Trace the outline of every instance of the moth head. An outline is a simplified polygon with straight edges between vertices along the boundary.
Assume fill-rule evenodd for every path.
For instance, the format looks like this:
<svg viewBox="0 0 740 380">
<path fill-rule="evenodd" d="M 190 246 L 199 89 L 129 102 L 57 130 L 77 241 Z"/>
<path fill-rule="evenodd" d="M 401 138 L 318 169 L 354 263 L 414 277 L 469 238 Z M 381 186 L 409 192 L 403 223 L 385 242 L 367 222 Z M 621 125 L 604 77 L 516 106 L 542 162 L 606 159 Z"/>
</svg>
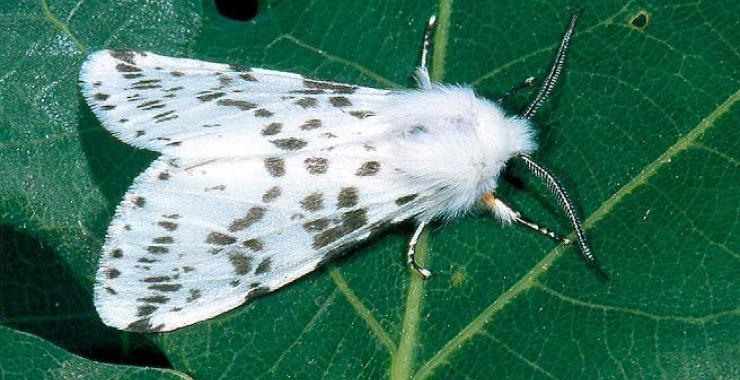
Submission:
<svg viewBox="0 0 740 380">
<path fill-rule="evenodd" d="M 518 155 L 531 153 L 536 147 L 534 132 L 530 119 L 515 115 L 506 115 L 499 105 L 483 99 L 479 99 L 480 103 L 477 106 L 475 127 L 478 136 L 483 143 L 489 147 L 487 160 L 498 162 L 501 166 L 510 159 Z"/>
</svg>

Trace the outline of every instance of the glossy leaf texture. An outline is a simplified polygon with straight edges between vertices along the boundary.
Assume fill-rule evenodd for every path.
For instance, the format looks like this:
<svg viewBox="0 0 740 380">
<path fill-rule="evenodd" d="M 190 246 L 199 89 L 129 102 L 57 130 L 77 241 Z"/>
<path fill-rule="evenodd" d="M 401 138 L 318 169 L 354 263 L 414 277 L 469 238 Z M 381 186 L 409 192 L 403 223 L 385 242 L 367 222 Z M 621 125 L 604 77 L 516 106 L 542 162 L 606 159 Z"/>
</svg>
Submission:
<svg viewBox="0 0 740 380">
<path fill-rule="evenodd" d="M 740 146 L 740 5 L 732 1 L 522 1 L 518 2 L 428 1 L 262 1 L 253 21 L 233 21 L 220 16 L 211 1 L 113 1 L 43 0 L 0 4 L 0 250 L 0 322 L 57 344 L 53 355 L 72 355 L 142 367 L 165 366 L 197 378 L 470 378 L 658 378 L 740 378 L 740 285 L 740 172 L 738 166 Z M 537 159 L 557 172 L 583 215 L 588 236 L 611 280 L 602 283 L 575 253 L 523 228 L 500 226 L 490 215 L 474 215 L 446 224 L 438 224 L 424 234 L 418 255 L 434 275 L 425 282 L 406 269 L 403 256 L 412 225 L 398 227 L 290 286 L 218 317 L 171 333 L 129 334 L 103 327 L 92 305 L 92 283 L 107 224 L 132 179 L 156 156 L 118 142 L 102 128 L 81 97 L 76 78 L 86 55 L 101 48 L 123 48 L 293 72 L 313 77 L 378 87 L 411 88 L 426 19 L 436 11 L 440 21 L 433 38 L 432 79 L 471 85 L 482 97 L 495 98 L 529 75 L 544 76 L 569 15 L 577 6 L 586 9 L 575 34 L 562 82 L 535 120 L 539 130 Z M 564 233 L 569 227 L 544 187 L 520 165 L 511 165 L 499 193 L 529 217 Z M 34 363 L 24 342 L 40 339 L 6 329 L 2 353 Z M 520 110 L 534 93 L 518 94 L 506 107 Z"/>
<path fill-rule="evenodd" d="M 115 365 L 96 362 L 74 355 L 44 340 L 27 333 L 0 326 L 0 376 L 5 378 L 32 379 L 150 379 L 186 380 L 191 378 L 182 373 L 169 369 L 144 368 L 133 366 Z"/>
</svg>

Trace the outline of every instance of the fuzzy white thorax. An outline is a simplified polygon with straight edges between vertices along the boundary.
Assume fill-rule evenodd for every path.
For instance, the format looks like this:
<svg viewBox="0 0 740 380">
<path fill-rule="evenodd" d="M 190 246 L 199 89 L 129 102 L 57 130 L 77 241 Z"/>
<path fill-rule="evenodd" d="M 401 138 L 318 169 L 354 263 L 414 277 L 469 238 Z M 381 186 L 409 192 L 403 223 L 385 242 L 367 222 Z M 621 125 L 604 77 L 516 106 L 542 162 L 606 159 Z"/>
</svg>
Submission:
<svg viewBox="0 0 740 380">
<path fill-rule="evenodd" d="M 393 123 L 398 126 L 394 133 L 391 161 L 395 163 L 395 168 L 403 179 L 403 185 L 422 194 L 434 194 L 424 199 L 423 211 L 417 218 L 427 221 L 437 217 L 449 219 L 467 212 L 478 203 L 483 192 L 495 190 L 499 174 L 508 160 L 517 154 L 531 152 L 535 147 L 532 129 L 529 120 L 515 116 L 507 116 L 499 106 L 492 102 L 476 96 L 469 87 L 434 85 L 431 89 L 398 93 L 390 114 L 394 116 Z"/>
</svg>

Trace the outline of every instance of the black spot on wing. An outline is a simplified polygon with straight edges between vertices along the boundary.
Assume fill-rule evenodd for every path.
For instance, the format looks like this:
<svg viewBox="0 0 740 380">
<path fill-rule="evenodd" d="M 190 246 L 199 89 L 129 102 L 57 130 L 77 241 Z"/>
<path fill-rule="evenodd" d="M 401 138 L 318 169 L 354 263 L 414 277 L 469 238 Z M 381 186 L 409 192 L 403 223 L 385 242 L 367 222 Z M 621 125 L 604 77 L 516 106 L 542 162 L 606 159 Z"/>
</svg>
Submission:
<svg viewBox="0 0 740 380">
<path fill-rule="evenodd" d="M 178 228 L 178 224 L 174 222 L 168 221 L 160 221 L 159 220 L 158 225 L 166 230 L 171 231 L 173 231 L 177 229 Z"/>
<path fill-rule="evenodd" d="M 149 304 L 145 304 L 145 305 L 138 306 L 136 316 L 138 317 L 142 317 L 151 315 L 152 313 L 158 309 L 158 307 Z"/>
<path fill-rule="evenodd" d="M 236 252 L 230 252 L 228 256 L 229 261 L 233 267 L 235 273 L 239 275 L 244 275 L 250 272 L 252 264 L 253 258 L 249 256 Z"/>
<path fill-rule="evenodd" d="M 350 94 L 356 91 L 357 87 L 339 83 L 328 82 L 312 80 L 304 80 L 304 86 L 311 89 L 315 89 L 330 90 L 338 94 Z"/>
<path fill-rule="evenodd" d="M 292 90 L 291 89 L 290 93 L 302 94 L 311 95 L 323 94 L 326 90 L 316 88 L 311 88 L 313 89 Z"/>
<path fill-rule="evenodd" d="M 274 177 L 280 177 L 285 175 L 285 163 L 283 159 L 276 157 L 271 157 L 264 160 L 265 167 L 269 174 Z"/>
<path fill-rule="evenodd" d="M 228 245 L 232 244 L 236 242 L 236 238 L 232 236 L 220 232 L 212 231 L 207 237 L 205 241 L 207 244 L 218 245 Z"/>
<path fill-rule="evenodd" d="M 250 208 L 247 213 L 244 217 L 233 220 L 227 229 L 231 232 L 234 232 L 243 230 L 247 228 L 264 217 L 265 213 L 265 208 L 256 206 Z"/>
<path fill-rule="evenodd" d="M 116 70 L 123 73 L 128 73 L 139 72 L 143 71 L 140 68 L 135 66 L 131 64 L 124 63 L 120 63 L 115 66 Z"/>
<path fill-rule="evenodd" d="M 143 282 L 152 283 L 167 282 L 172 280 L 173 279 L 169 276 L 151 276 L 145 278 L 141 280 Z"/>
<path fill-rule="evenodd" d="M 354 110 L 349 112 L 350 115 L 359 119 L 363 119 L 375 115 L 375 113 L 371 111 L 365 110 Z"/>
<path fill-rule="evenodd" d="M 115 248 L 110 251 L 110 257 L 115 258 L 122 258 L 123 256 L 123 250 L 120 248 Z"/>
<path fill-rule="evenodd" d="M 342 215 L 342 223 L 339 225 L 325 230 L 313 236 L 313 249 L 319 249 L 328 245 L 346 235 L 361 228 L 367 224 L 367 210 L 363 209 L 359 209 L 346 212 Z"/>
<path fill-rule="evenodd" d="M 255 274 L 258 275 L 265 273 L 269 271 L 270 271 L 271 265 L 271 258 L 267 257 L 258 265 L 255 271 Z"/>
<path fill-rule="evenodd" d="M 307 141 L 294 137 L 278 139 L 271 141 L 275 146 L 283 150 L 288 151 L 294 151 L 299 150 L 303 148 L 307 145 Z"/>
<path fill-rule="evenodd" d="M 329 98 L 330 103 L 332 106 L 340 108 L 343 107 L 351 106 L 352 104 L 349 98 L 348 98 L 344 96 L 334 96 Z"/>
<path fill-rule="evenodd" d="M 114 279 L 119 277 L 121 273 L 122 272 L 115 268 L 105 268 L 103 271 L 103 272 L 108 279 Z"/>
<path fill-rule="evenodd" d="M 193 302 L 195 300 L 201 297 L 202 295 L 202 293 L 200 289 L 189 289 L 189 295 L 186 300 L 187 303 Z"/>
<path fill-rule="evenodd" d="M 395 203 L 399 206 L 403 205 L 411 201 L 412 201 L 418 197 L 418 194 L 412 194 L 408 195 L 402 196 L 395 200 Z"/>
<path fill-rule="evenodd" d="M 243 72 L 239 74 L 239 76 L 240 78 L 245 81 L 257 81 L 256 77 L 251 73 L 245 72 Z"/>
<path fill-rule="evenodd" d="M 159 79 L 144 79 L 146 80 L 141 80 L 133 83 L 130 88 L 133 89 L 153 89 L 159 88 L 163 87 L 159 84 L 162 81 Z"/>
<path fill-rule="evenodd" d="M 362 164 L 360 168 L 359 167 L 355 174 L 357 176 L 372 176 L 376 175 L 379 171 L 381 166 L 379 162 L 375 161 L 367 161 Z"/>
<path fill-rule="evenodd" d="M 164 324 L 160 324 L 156 326 L 152 325 L 149 317 L 143 318 L 131 323 L 125 329 L 129 331 L 142 332 L 156 332 L 160 331 L 164 328 Z"/>
<path fill-rule="evenodd" d="M 303 108 L 310 108 L 315 107 L 319 104 L 318 103 L 317 99 L 309 97 L 305 97 L 297 100 L 293 103 Z"/>
<path fill-rule="evenodd" d="M 164 292 L 175 292 L 181 289 L 183 285 L 179 284 L 155 284 L 148 286 L 148 289 Z"/>
<path fill-rule="evenodd" d="M 258 285 L 252 288 L 254 289 L 252 290 L 245 296 L 244 301 L 247 302 L 252 299 L 261 296 L 270 292 L 271 291 L 269 287 L 259 287 L 259 283 L 254 283 Z"/>
<path fill-rule="evenodd" d="M 328 169 L 328 161 L 326 158 L 316 157 L 309 157 L 304 160 L 304 164 L 307 171 L 311 174 L 317 175 L 326 173 Z"/>
<path fill-rule="evenodd" d="M 150 296 L 139 298 L 136 300 L 142 302 L 153 303 L 164 304 L 169 302 L 170 298 L 163 295 L 152 295 L 154 296 Z"/>
<path fill-rule="evenodd" d="M 207 93 L 196 97 L 199 101 L 204 102 L 208 102 L 219 98 L 225 95 L 225 93 L 223 92 L 214 92 L 210 93 Z"/>
<path fill-rule="evenodd" d="M 281 188 L 277 186 L 273 186 L 273 187 L 269 189 L 264 193 L 262 197 L 262 201 L 265 203 L 269 203 L 273 201 L 278 198 L 281 194 Z"/>
<path fill-rule="evenodd" d="M 323 207 L 323 193 L 319 192 L 315 192 L 307 196 L 300 201 L 300 204 L 303 209 L 310 212 L 315 212 L 321 210 Z"/>
<path fill-rule="evenodd" d="M 274 113 L 264 108 L 260 108 L 254 111 L 254 116 L 257 117 L 270 117 L 274 115 Z"/>
<path fill-rule="evenodd" d="M 227 107 L 234 107 L 244 111 L 256 108 L 257 106 L 256 104 L 245 100 L 229 99 L 220 99 L 217 101 L 217 105 Z"/>
<path fill-rule="evenodd" d="M 304 223 L 303 226 L 304 229 L 309 232 L 316 232 L 321 231 L 327 228 L 329 224 L 329 220 L 325 218 L 321 218 L 315 220 Z"/>
<path fill-rule="evenodd" d="M 264 136 L 270 136 L 278 134 L 281 131 L 282 127 L 282 123 L 276 122 L 274 122 L 267 125 L 262 129 L 261 134 Z"/>
<path fill-rule="evenodd" d="M 234 78 L 230 76 L 225 74 L 221 74 L 218 78 L 219 82 L 222 87 L 227 86 L 234 80 Z"/>
<path fill-rule="evenodd" d="M 160 246 L 156 246 L 152 245 L 147 247 L 147 250 L 149 253 L 156 254 L 168 253 L 169 251 L 170 250 L 166 247 Z"/>
<path fill-rule="evenodd" d="M 310 130 L 318 128 L 322 126 L 322 121 L 319 119 L 310 119 L 303 123 L 299 128 L 302 130 Z"/>
<path fill-rule="evenodd" d="M 159 123 L 177 118 L 180 117 L 177 115 L 173 113 L 177 112 L 175 110 L 171 110 L 161 113 L 160 113 L 152 117 L 152 119 L 156 122 L 154 123 Z"/>
<path fill-rule="evenodd" d="M 242 246 L 249 249 L 253 252 L 263 251 L 264 247 L 264 242 L 260 239 L 248 239 L 241 243 Z"/>
<path fill-rule="evenodd" d="M 359 199 L 358 194 L 358 188 L 354 187 L 343 187 L 340 191 L 337 197 L 337 208 L 349 208 L 353 207 L 357 205 Z"/>
<path fill-rule="evenodd" d="M 134 65 L 135 63 L 134 59 L 135 55 L 134 51 L 129 50 L 119 49 L 114 49 L 109 51 L 110 56 L 114 58 L 129 64 Z"/>
<path fill-rule="evenodd" d="M 166 105 L 161 102 L 163 101 L 159 100 L 150 100 L 152 101 L 147 101 L 139 104 L 135 107 L 142 109 L 143 110 L 149 110 L 153 109 L 164 108 Z"/>
</svg>

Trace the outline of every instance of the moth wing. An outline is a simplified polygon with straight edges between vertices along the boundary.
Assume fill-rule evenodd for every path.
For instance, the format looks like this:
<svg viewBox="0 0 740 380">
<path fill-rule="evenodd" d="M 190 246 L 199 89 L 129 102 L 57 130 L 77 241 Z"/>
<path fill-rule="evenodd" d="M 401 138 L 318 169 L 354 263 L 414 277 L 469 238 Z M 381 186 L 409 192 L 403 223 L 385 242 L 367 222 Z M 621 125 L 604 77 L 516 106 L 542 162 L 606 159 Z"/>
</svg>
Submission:
<svg viewBox="0 0 740 380">
<path fill-rule="evenodd" d="M 167 331 L 212 317 L 234 308 L 253 297 L 276 289 L 311 271 L 337 253 L 366 238 L 380 225 L 409 218 L 418 213 L 417 195 L 404 193 L 390 162 L 384 161 L 383 144 L 350 144 L 333 149 L 330 156 L 321 156 L 327 152 L 301 152 L 266 158 L 250 157 L 236 161 L 213 161 L 194 168 L 182 168 L 164 155 L 139 176 L 117 209 L 115 217 L 109 227 L 96 280 L 95 303 L 101 317 L 107 325 L 129 331 Z"/>
<path fill-rule="evenodd" d="M 195 161 L 230 156 L 269 154 L 304 146 L 327 144 L 325 127 L 341 126 L 350 131 L 364 118 L 382 111 L 383 105 L 391 102 L 390 91 L 307 79 L 297 74 L 260 69 L 244 68 L 189 59 L 167 57 L 145 52 L 102 50 L 90 55 L 81 68 L 80 78 L 83 95 L 105 127 L 122 140 L 132 145 Z"/>
</svg>

